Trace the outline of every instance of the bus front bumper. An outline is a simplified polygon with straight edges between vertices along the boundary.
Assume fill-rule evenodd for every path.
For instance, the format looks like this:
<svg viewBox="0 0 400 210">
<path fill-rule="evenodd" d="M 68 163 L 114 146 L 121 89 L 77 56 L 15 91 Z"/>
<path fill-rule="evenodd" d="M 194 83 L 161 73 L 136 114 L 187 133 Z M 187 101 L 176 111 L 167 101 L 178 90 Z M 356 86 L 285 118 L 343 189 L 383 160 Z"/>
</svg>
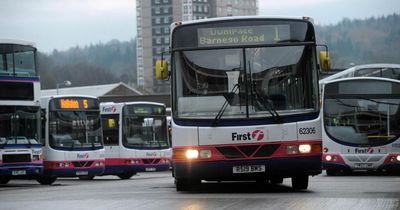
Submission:
<svg viewBox="0 0 400 210">
<path fill-rule="evenodd" d="M 44 176 L 49 177 L 70 177 L 89 176 L 95 176 L 102 175 L 104 172 L 105 167 L 95 167 L 91 168 L 82 168 L 76 169 L 78 168 L 72 169 L 47 169 L 45 168 L 44 172 Z"/>
<path fill-rule="evenodd" d="M 116 165 L 108 166 L 106 165 L 104 174 L 102 175 L 116 175 L 126 173 L 148 172 L 161 171 L 165 171 L 169 170 L 170 166 L 169 164 L 159 164 L 155 165 L 150 164 L 146 165 Z"/>
<path fill-rule="evenodd" d="M 301 175 L 317 175 L 321 173 L 321 156 L 312 156 L 310 157 L 298 157 L 274 158 L 263 160 L 248 160 L 210 161 L 176 162 L 173 163 L 174 177 L 180 179 L 195 179 L 215 181 L 244 180 L 251 180 L 264 179 L 278 177 L 286 178 Z M 259 166 L 264 164 L 265 168 L 265 172 L 245 173 L 234 173 L 234 167 L 241 166 Z"/>
<path fill-rule="evenodd" d="M 0 176 L 14 177 L 23 178 L 33 178 L 41 176 L 43 173 L 43 165 L 41 164 L 13 164 L 11 165 L 6 165 L 0 166 Z"/>
</svg>

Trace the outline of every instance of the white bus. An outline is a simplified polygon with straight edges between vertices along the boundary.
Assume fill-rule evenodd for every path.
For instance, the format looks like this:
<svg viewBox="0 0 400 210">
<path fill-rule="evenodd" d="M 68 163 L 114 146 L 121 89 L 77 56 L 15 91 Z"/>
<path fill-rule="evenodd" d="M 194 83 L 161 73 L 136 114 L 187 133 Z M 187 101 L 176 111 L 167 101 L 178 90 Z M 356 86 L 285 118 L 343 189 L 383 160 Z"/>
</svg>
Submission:
<svg viewBox="0 0 400 210">
<path fill-rule="evenodd" d="M 166 113 L 166 108 L 164 104 L 149 102 L 132 102 L 120 103 L 106 102 L 100 104 L 105 150 L 105 157 L 106 162 L 104 175 L 116 175 L 122 179 L 128 179 L 138 172 L 157 171 L 164 171 L 170 168 L 171 150 L 168 138 L 168 133 Z"/>
<path fill-rule="evenodd" d="M 321 173 L 321 125 L 319 115 L 318 73 L 314 27 L 309 18 L 256 17 L 232 17 L 209 19 L 185 22 L 177 22 L 171 25 L 171 73 L 167 72 L 169 63 L 165 60 L 157 61 L 156 68 L 156 79 L 167 79 L 171 75 L 173 173 L 177 191 L 188 190 L 200 184 L 202 180 L 218 181 L 231 180 L 248 180 L 269 181 L 273 183 L 281 183 L 284 178 L 291 178 L 293 189 L 307 189 L 309 177 Z"/>
<path fill-rule="evenodd" d="M 357 170 L 377 170 L 400 171 L 400 81 L 385 78 L 369 77 L 358 77 L 334 80 L 323 83 L 323 107 L 321 113 L 323 126 L 323 158 L 322 165 L 328 175 L 335 175 L 341 172 L 349 172 Z"/>
<path fill-rule="evenodd" d="M 105 162 L 100 113 L 99 102 L 97 98 L 91 96 L 75 95 L 55 95 L 49 96 L 41 97 L 41 104 L 43 112 L 42 132 L 44 147 L 44 175 L 38 180 L 42 184 L 51 184 L 59 177 L 90 177 L 100 175 L 104 172 L 104 166 Z"/>
<path fill-rule="evenodd" d="M 36 49 L 33 43 L 23 41 L 11 40 L 0 40 L 0 184 L 5 184 L 14 178 L 37 178 L 43 173 L 43 161 L 42 150 L 40 142 L 40 107 L 39 103 L 40 85 L 39 77 L 37 73 L 36 54 Z"/>
</svg>

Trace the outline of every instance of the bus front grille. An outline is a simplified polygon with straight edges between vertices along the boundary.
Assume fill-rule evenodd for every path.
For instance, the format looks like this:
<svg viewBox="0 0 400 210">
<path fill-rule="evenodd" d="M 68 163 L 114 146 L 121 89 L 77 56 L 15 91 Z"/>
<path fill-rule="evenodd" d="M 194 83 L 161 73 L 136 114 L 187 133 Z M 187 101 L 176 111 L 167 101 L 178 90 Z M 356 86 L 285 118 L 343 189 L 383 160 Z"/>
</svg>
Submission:
<svg viewBox="0 0 400 210">
<path fill-rule="evenodd" d="M 73 163 L 72 161 L 73 166 L 78 168 L 83 167 L 88 167 L 92 166 L 93 162 L 94 161 L 74 161 Z"/>
<path fill-rule="evenodd" d="M 142 162 L 145 164 L 157 164 L 162 160 L 159 158 L 155 158 L 157 159 L 142 159 Z"/>
<path fill-rule="evenodd" d="M 29 154 L 3 154 L 3 159 L 2 157 L 3 163 L 14 163 L 27 162 L 31 162 L 31 155 Z"/>
<path fill-rule="evenodd" d="M 257 158 L 270 157 L 280 146 L 280 144 L 266 144 L 264 145 L 255 145 L 233 146 L 224 146 L 215 148 L 224 156 L 224 157 L 229 159 L 244 158 Z"/>
</svg>

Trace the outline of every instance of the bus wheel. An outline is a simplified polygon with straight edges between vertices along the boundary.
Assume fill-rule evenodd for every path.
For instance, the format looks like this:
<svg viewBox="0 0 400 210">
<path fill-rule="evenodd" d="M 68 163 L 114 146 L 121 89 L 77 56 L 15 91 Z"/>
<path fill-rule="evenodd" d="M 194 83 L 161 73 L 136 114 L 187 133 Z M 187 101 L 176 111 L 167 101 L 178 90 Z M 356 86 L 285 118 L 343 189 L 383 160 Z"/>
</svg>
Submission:
<svg viewBox="0 0 400 210">
<path fill-rule="evenodd" d="M 0 177 L 0 184 L 6 184 L 10 181 L 10 177 Z"/>
<path fill-rule="evenodd" d="M 188 191 L 201 184 L 201 180 L 195 180 L 183 179 L 179 179 L 175 178 L 175 183 L 177 192 L 178 191 Z"/>
<path fill-rule="evenodd" d="M 85 176 L 79 176 L 78 178 L 81 180 L 93 180 L 94 178 L 94 176 L 90 176 L 89 175 Z"/>
<path fill-rule="evenodd" d="M 42 185 L 50 185 L 54 183 L 56 181 L 57 177 L 41 177 L 36 180 Z"/>
<path fill-rule="evenodd" d="M 270 179 L 270 183 L 275 184 L 282 184 L 283 182 L 283 178 L 279 177 L 275 177 Z"/>
<path fill-rule="evenodd" d="M 298 176 L 292 177 L 292 187 L 297 190 L 303 190 L 307 189 L 308 185 L 308 179 L 309 179 L 308 175 L 302 175 Z"/>
<path fill-rule="evenodd" d="M 338 171 L 333 169 L 327 169 L 326 172 L 327 175 L 330 176 L 334 176 L 338 174 Z"/>
<path fill-rule="evenodd" d="M 137 173 L 125 173 L 117 175 L 120 179 L 125 180 L 125 179 L 129 179 L 134 175 Z"/>
</svg>

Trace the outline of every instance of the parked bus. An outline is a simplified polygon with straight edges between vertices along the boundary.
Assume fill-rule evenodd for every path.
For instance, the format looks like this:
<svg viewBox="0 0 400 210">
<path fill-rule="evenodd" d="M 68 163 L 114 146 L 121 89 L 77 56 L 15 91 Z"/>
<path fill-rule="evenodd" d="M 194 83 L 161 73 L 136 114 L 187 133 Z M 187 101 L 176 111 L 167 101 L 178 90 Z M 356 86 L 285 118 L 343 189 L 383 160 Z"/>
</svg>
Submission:
<svg viewBox="0 0 400 210">
<path fill-rule="evenodd" d="M 172 72 L 168 72 L 169 61 L 164 60 L 156 61 L 156 79 L 167 79 L 171 75 L 172 107 L 172 125 L 173 173 L 177 191 L 188 190 L 200 184 L 202 180 L 220 181 L 229 180 L 246 180 L 269 181 L 273 183 L 281 183 L 284 178 L 291 178 L 293 189 L 307 189 L 309 177 L 321 173 L 321 125 L 319 114 L 318 74 L 314 26 L 309 18 L 270 18 L 258 16 L 254 17 L 232 17 L 209 19 L 185 22 L 177 22 L 171 25 L 171 65 Z"/>
<path fill-rule="evenodd" d="M 134 102 L 120 103 L 106 102 L 100 104 L 104 138 L 106 162 L 104 175 L 116 175 L 122 179 L 129 179 L 138 172 L 161 171 L 168 170 L 170 166 L 171 150 L 168 140 L 168 134 L 166 112 L 166 108 L 164 104 L 149 102 Z"/>
<path fill-rule="evenodd" d="M 39 102 L 40 86 L 39 77 L 37 73 L 36 54 L 37 51 L 33 43 L 23 41 L 11 40 L 0 40 L 0 184 L 5 184 L 14 178 L 37 178 L 43 173 L 43 161 L 42 150 L 40 142 L 40 107 Z"/>
<path fill-rule="evenodd" d="M 102 137 L 102 130 L 99 106 L 99 102 L 97 98 L 91 96 L 75 95 L 55 95 L 53 96 L 45 96 L 41 97 L 41 104 L 43 112 L 42 131 L 44 139 L 44 175 L 38 180 L 42 184 L 52 184 L 59 177 L 89 177 L 103 174 L 105 166 L 104 149 Z"/>
<path fill-rule="evenodd" d="M 348 172 L 358 170 L 375 170 L 400 171 L 400 81 L 384 78 L 362 77 L 348 78 L 329 81 L 323 84 L 323 107 L 321 113 L 323 125 L 323 158 L 322 165 L 328 175 L 335 175 L 339 172 Z"/>
</svg>

